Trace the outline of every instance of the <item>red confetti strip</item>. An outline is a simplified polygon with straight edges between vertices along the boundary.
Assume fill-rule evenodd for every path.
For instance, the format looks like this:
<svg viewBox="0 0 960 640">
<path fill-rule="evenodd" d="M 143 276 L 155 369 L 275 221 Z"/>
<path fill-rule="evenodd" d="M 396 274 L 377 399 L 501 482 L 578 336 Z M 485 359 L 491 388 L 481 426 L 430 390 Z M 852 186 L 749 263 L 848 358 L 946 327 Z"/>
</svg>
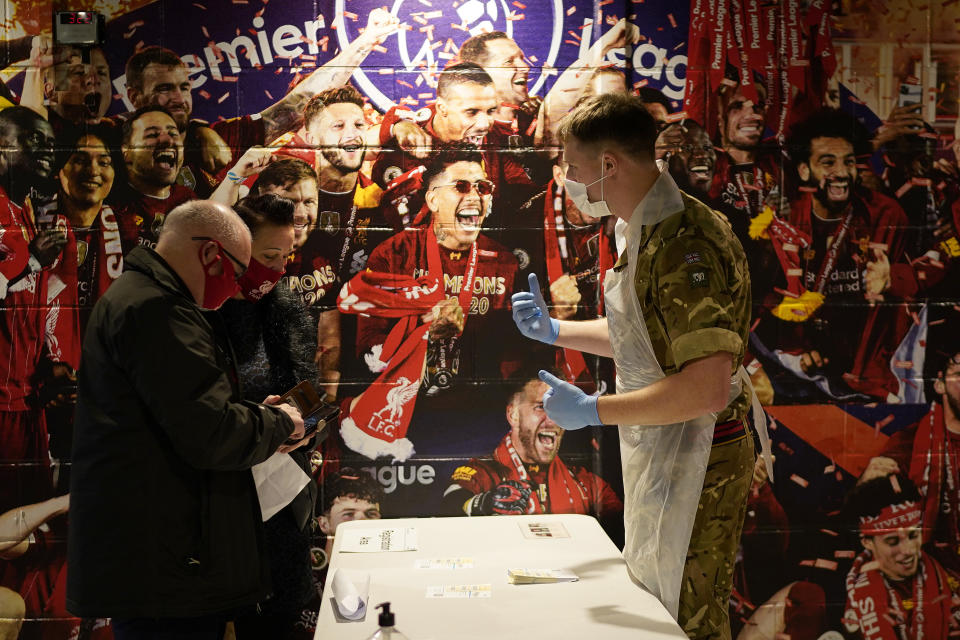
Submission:
<svg viewBox="0 0 960 640">
<path fill-rule="evenodd" d="M 834 557 L 840 559 L 850 559 L 856 557 L 856 553 L 851 550 L 835 550 L 834 553 Z"/>
<path fill-rule="evenodd" d="M 205 90 L 200 89 L 197 93 L 202 97 L 205 99 L 209 99 L 211 97 L 209 93 Z"/>
<path fill-rule="evenodd" d="M 568 30 L 568 32 L 572 37 L 578 41 L 580 41 L 582 38 L 574 32 L 572 30 Z"/>
<path fill-rule="evenodd" d="M 794 482 L 803 488 L 807 488 L 809 486 L 809 482 L 805 479 L 796 474 L 792 474 L 789 479 Z"/>
<path fill-rule="evenodd" d="M 275 100 L 274 99 L 272 95 L 269 91 L 270 90 L 264 90 L 265 95 L 271 100 Z"/>
<path fill-rule="evenodd" d="M 833 537 L 837 537 L 839 535 L 837 532 L 827 529 L 823 528 L 819 530 L 828 535 Z"/>
<path fill-rule="evenodd" d="M 673 28 L 677 28 L 677 23 L 675 18 L 672 13 L 666 15 Z"/>
<path fill-rule="evenodd" d="M 238 82 L 238 77 L 236 76 L 223 76 L 222 79 L 223 82 Z"/>
<path fill-rule="evenodd" d="M 193 5 L 205 11 L 207 10 L 206 6 L 203 5 L 199 3 L 192 3 Z"/>
<path fill-rule="evenodd" d="M 403 80 L 397 80 L 397 83 L 407 87 L 414 90 L 414 86 L 408 82 L 407 82 Z"/>
</svg>

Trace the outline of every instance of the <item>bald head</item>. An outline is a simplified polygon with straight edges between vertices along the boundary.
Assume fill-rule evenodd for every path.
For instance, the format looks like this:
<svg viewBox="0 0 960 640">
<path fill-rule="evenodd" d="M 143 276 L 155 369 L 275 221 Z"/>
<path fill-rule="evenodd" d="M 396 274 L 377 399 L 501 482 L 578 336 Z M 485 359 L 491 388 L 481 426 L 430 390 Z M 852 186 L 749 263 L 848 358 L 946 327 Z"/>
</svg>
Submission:
<svg viewBox="0 0 960 640">
<path fill-rule="evenodd" d="M 222 204 L 205 200 L 192 200 L 175 208 L 167 215 L 158 243 L 157 250 L 161 255 L 173 248 L 181 249 L 195 237 L 207 237 L 219 242 L 238 258 L 245 261 L 249 261 L 251 237 L 250 231 L 236 212 Z"/>
<path fill-rule="evenodd" d="M 234 274 L 239 275 L 248 266 L 251 256 L 251 233 L 238 214 L 225 205 L 205 200 L 194 200 L 174 208 L 167 216 L 159 238 L 156 250 L 189 288 L 198 304 L 204 301 L 204 294 L 209 277 L 216 277 L 223 273 L 222 261 L 216 260 L 219 250 L 212 240 L 218 242 L 228 254 L 223 259 L 233 263 Z"/>
</svg>

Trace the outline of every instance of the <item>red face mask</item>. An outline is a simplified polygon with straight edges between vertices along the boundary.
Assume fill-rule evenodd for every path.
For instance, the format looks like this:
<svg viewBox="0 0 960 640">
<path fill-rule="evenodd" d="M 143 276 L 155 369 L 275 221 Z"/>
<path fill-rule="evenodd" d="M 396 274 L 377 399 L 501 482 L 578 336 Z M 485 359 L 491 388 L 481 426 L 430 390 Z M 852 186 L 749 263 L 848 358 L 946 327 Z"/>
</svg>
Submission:
<svg viewBox="0 0 960 640">
<path fill-rule="evenodd" d="M 203 301 L 201 306 L 206 309 L 213 310 L 217 309 L 228 299 L 239 291 L 239 285 L 235 277 L 235 270 L 232 262 L 219 242 L 213 239 L 201 238 L 195 238 L 214 242 L 218 248 L 218 256 L 208 264 L 203 264 L 203 245 L 199 249 L 198 254 L 203 270 L 205 280 Z M 210 275 L 209 270 L 218 260 L 222 265 L 222 275 Z"/>
<path fill-rule="evenodd" d="M 245 299 L 252 302 L 257 302 L 270 292 L 285 273 L 285 270 L 277 271 L 262 264 L 255 258 L 251 258 L 248 268 L 239 279 L 240 290 Z"/>
</svg>

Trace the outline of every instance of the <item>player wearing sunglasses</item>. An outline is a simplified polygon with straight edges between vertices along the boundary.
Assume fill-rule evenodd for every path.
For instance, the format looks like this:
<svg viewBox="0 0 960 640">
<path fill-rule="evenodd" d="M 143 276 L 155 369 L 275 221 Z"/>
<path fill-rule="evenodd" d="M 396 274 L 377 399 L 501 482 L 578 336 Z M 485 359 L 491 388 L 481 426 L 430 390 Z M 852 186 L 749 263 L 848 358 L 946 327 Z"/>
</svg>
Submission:
<svg viewBox="0 0 960 640">
<path fill-rule="evenodd" d="M 414 311 L 398 321 L 396 312 L 375 314 L 370 309 L 378 301 L 351 284 L 352 304 L 362 305 L 366 312 L 358 317 L 357 353 L 373 373 L 383 373 L 378 384 L 373 384 L 350 403 L 350 422 L 344 419 L 343 434 L 347 447 L 376 458 L 376 451 L 363 447 L 373 426 L 382 425 L 386 416 L 409 425 L 409 439 L 415 447 L 420 420 L 429 418 L 430 410 L 420 411 L 425 403 L 444 403 L 447 407 L 466 402 L 473 389 L 460 381 L 501 378 L 501 363 L 519 351 L 509 347 L 508 298 L 513 289 L 518 262 L 507 249 L 480 232 L 496 190 L 484 173 L 480 153 L 472 146 L 442 150 L 424 172 L 424 197 L 428 214 L 426 223 L 398 233 L 374 249 L 367 263 L 367 274 L 379 278 L 386 275 L 420 278 L 425 276 L 442 287 L 445 296 L 425 313 Z M 429 325 L 425 355 L 421 354 L 405 369 L 384 352 L 387 337 L 398 323 L 412 319 L 416 329 Z M 408 447 L 381 449 L 399 458 L 410 454 Z M 377 389 L 401 389 L 402 393 L 386 398 Z M 389 433 L 380 432 L 378 446 L 388 437 L 398 438 L 392 427 Z M 414 292 L 419 299 L 436 291 L 430 283 L 429 290 Z M 391 360 L 391 369 L 384 370 L 382 357 Z"/>
</svg>

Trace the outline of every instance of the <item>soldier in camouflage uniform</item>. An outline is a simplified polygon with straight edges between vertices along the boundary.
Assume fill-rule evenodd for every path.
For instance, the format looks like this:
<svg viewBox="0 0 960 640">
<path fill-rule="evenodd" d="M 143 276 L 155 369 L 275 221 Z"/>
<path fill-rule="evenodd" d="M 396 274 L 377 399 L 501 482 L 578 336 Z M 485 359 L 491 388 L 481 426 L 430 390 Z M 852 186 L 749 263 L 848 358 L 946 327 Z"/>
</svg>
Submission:
<svg viewBox="0 0 960 640">
<path fill-rule="evenodd" d="M 553 344 L 614 357 L 618 372 L 617 394 L 594 397 L 547 374 L 541 377 L 553 387 L 543 398 L 549 417 L 567 430 L 599 424 L 620 424 L 625 492 L 626 561 L 632 576 L 661 600 L 691 638 L 728 639 L 731 634 L 727 610 L 736 551 L 742 527 L 755 458 L 754 442 L 746 422 L 751 396 L 741 364 L 748 333 L 751 303 L 749 273 L 743 249 L 727 223 L 707 206 L 680 191 L 666 170 L 661 174 L 654 160 L 655 124 L 635 96 L 605 95 L 589 100 L 572 112 L 561 128 L 568 174 L 567 192 L 584 213 L 617 215 L 617 240 L 621 258 L 607 276 L 605 296 L 607 318 L 589 321 L 558 321 L 549 317 L 535 278 L 530 277 L 531 291 L 513 295 L 514 319 L 523 335 Z"/>
</svg>

